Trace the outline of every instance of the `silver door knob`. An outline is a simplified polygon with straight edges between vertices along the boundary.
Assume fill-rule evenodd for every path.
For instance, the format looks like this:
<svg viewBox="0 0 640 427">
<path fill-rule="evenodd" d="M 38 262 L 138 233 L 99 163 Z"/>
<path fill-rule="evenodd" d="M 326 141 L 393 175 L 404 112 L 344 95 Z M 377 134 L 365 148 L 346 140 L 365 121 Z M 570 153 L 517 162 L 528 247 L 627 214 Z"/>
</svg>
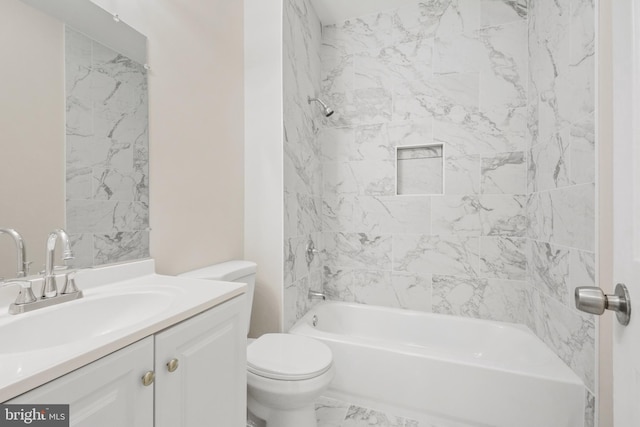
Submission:
<svg viewBox="0 0 640 427">
<path fill-rule="evenodd" d="M 613 295 L 605 295 L 601 288 L 595 287 L 579 287 L 575 289 L 575 303 L 578 310 L 597 315 L 602 315 L 605 310 L 611 310 L 616 312 L 616 316 L 619 322 L 623 325 L 628 325 L 630 320 L 631 308 L 628 290 L 624 284 L 617 284 Z"/>
</svg>

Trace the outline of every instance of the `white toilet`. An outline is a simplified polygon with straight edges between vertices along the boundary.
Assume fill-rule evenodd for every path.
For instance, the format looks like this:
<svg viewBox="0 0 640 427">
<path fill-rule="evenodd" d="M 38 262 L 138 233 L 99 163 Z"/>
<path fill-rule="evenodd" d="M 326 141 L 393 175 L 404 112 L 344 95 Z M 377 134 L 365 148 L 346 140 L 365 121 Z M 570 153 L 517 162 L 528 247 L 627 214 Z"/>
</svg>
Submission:
<svg viewBox="0 0 640 427">
<path fill-rule="evenodd" d="M 267 427 L 317 427 L 314 402 L 329 385 L 334 376 L 334 370 L 331 350 L 323 343 L 307 337 L 280 333 L 266 334 L 255 340 L 250 340 L 247 347 L 247 360 L 248 408 L 252 414 L 266 421 Z M 248 261 L 234 260 L 182 274 L 183 277 L 248 283 L 247 295 L 248 299 L 247 316 L 250 320 L 255 284 L 256 264 Z"/>
</svg>

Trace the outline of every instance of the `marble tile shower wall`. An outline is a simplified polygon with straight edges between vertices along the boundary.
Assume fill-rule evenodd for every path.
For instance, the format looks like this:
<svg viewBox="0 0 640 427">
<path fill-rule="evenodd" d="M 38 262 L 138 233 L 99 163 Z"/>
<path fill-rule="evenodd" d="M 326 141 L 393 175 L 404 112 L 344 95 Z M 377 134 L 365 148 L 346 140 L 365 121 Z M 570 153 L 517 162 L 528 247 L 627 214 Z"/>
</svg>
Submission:
<svg viewBox="0 0 640 427">
<path fill-rule="evenodd" d="M 351 19 L 343 23 L 323 27 L 322 51 L 322 94 L 337 113 L 324 120 L 319 139 L 322 150 L 323 189 L 322 220 L 325 253 L 324 266 L 324 289 L 334 299 L 515 322 L 525 322 L 527 277 L 527 146 L 526 141 L 528 60 L 527 49 L 528 13 L 526 4 L 519 1 L 477 0 L 448 0 L 444 1 L 417 1 L 409 6 Z M 444 195 L 396 195 L 395 146 L 441 143 L 444 151 Z"/>
<path fill-rule="evenodd" d="M 65 32 L 66 102 L 66 222 L 76 257 L 73 266 L 80 267 L 137 259 L 149 256 L 148 221 L 149 211 L 148 174 L 148 110 L 146 72 L 143 66 L 68 27 Z"/>
<path fill-rule="evenodd" d="M 305 254 L 307 245 L 311 240 L 319 251 L 322 247 L 321 222 L 322 173 L 321 158 L 317 138 L 318 121 L 321 116 L 316 106 L 308 103 L 306 98 L 318 96 L 320 89 L 320 56 L 321 24 L 309 0 L 284 0 L 283 66 L 284 82 L 284 281 L 284 330 L 288 330 L 308 309 L 315 302 L 309 300 L 307 295 L 310 288 L 321 290 L 321 257 L 317 255 L 310 261 Z"/>
<path fill-rule="evenodd" d="M 527 148 L 528 152 L 528 242 L 527 252 L 530 287 L 527 294 L 528 324 L 583 380 L 590 391 L 595 393 L 595 321 L 593 316 L 578 312 L 573 306 L 573 289 L 577 286 L 596 286 L 595 196 L 595 9 L 593 0 L 536 0 L 529 3 L 529 63 Z M 593 412 L 593 393 L 588 398 L 588 408 Z M 593 425 L 593 413 L 587 415 L 589 425 Z"/>
</svg>

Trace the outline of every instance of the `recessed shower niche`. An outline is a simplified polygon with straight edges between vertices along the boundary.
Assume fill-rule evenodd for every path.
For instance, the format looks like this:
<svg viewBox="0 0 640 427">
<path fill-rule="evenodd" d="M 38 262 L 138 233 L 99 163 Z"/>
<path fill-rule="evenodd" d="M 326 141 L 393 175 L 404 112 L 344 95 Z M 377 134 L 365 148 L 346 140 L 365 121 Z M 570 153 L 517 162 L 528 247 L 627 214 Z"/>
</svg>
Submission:
<svg viewBox="0 0 640 427">
<path fill-rule="evenodd" d="M 428 144 L 430 145 L 408 146 L 400 146 L 396 147 L 396 169 L 397 173 L 396 180 L 396 193 L 399 195 L 420 195 L 443 194 L 443 144 Z"/>
</svg>

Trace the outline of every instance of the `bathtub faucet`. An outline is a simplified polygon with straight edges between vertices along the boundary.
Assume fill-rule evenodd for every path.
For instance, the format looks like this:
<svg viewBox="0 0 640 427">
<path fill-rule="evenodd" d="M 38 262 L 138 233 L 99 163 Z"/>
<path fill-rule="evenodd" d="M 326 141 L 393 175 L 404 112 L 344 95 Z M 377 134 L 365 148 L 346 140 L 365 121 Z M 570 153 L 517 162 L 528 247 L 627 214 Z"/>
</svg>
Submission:
<svg viewBox="0 0 640 427">
<path fill-rule="evenodd" d="M 321 298 L 322 300 L 326 300 L 326 296 L 324 292 L 320 292 L 311 290 L 309 290 L 308 297 L 310 299 Z"/>
</svg>

